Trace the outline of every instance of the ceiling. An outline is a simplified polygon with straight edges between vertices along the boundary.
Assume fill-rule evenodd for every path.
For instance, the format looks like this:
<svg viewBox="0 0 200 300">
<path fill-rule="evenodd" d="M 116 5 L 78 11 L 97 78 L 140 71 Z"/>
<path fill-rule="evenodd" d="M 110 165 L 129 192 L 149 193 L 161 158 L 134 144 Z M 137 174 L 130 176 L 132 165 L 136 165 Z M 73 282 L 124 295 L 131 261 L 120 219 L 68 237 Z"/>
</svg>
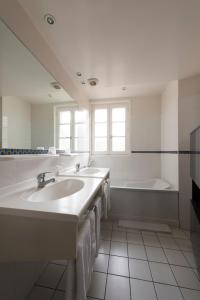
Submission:
<svg viewBox="0 0 200 300">
<path fill-rule="evenodd" d="M 141 95 L 161 92 L 165 84 L 170 81 L 190 76 L 200 72 L 200 36 L 199 32 L 200 24 L 200 0 L 194 0 L 68 0 L 17 0 L 29 15 L 32 21 L 75 82 L 80 80 L 76 75 L 77 70 L 81 72 L 84 80 L 91 77 L 96 77 L 100 80 L 98 86 L 94 87 L 87 85 L 81 86 L 87 93 L 90 99 Z M 56 19 L 55 25 L 51 26 L 44 22 L 45 13 L 52 13 Z M 126 91 L 122 91 L 123 86 L 127 87 Z"/>
<path fill-rule="evenodd" d="M 8 28 L 0 21 L 0 42 L 1 40 L 0 49 L 0 95 L 5 96 L 17 96 L 27 100 L 28 102 L 33 103 L 56 103 L 61 102 L 72 101 L 71 97 L 66 93 L 64 89 L 56 90 L 51 85 L 55 80 L 44 68 L 29 51 L 22 44 Z"/>
</svg>

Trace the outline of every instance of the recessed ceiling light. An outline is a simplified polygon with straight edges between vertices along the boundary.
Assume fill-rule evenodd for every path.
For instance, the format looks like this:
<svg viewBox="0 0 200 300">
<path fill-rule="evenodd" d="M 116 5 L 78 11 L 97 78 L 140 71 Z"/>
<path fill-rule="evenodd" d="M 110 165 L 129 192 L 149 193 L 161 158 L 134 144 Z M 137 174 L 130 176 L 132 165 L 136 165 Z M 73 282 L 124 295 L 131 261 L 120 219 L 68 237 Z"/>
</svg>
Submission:
<svg viewBox="0 0 200 300">
<path fill-rule="evenodd" d="M 127 88 L 126 87 L 122 87 L 122 89 L 124 92 Z"/>
<path fill-rule="evenodd" d="M 88 82 L 91 86 L 96 86 L 98 84 L 99 80 L 96 78 L 90 78 L 89 77 Z"/>
<path fill-rule="evenodd" d="M 87 83 L 85 81 L 81 81 L 81 84 L 84 85 Z"/>
<path fill-rule="evenodd" d="M 51 84 L 50 82 L 51 86 L 57 90 L 60 90 L 61 88 L 60 84 L 57 82 L 51 82 Z"/>
<path fill-rule="evenodd" d="M 83 76 L 82 75 L 82 73 L 80 72 L 76 72 L 76 75 L 79 77 Z"/>
<path fill-rule="evenodd" d="M 54 16 L 50 14 L 45 14 L 44 16 L 44 20 L 50 25 L 54 25 L 54 24 L 56 21 Z"/>
</svg>

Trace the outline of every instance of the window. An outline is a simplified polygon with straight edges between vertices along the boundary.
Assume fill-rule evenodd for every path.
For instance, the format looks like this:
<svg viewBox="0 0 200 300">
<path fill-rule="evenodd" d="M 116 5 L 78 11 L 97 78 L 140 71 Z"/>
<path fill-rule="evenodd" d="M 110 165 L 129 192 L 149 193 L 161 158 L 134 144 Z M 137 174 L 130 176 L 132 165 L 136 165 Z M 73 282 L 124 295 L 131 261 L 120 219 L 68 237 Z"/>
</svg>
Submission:
<svg viewBox="0 0 200 300">
<path fill-rule="evenodd" d="M 56 146 L 58 149 L 65 150 L 68 152 L 83 152 L 89 150 L 89 137 L 88 118 L 88 114 L 86 110 L 79 110 L 73 107 L 61 107 L 57 106 L 56 109 Z"/>
<path fill-rule="evenodd" d="M 128 134 L 128 125 L 129 103 L 127 102 L 125 103 L 120 103 L 112 104 L 114 103 L 106 104 L 97 104 L 93 105 L 92 114 L 93 121 L 92 132 L 92 147 L 93 153 L 100 154 L 110 154 L 119 153 L 123 154 L 128 152 L 129 143 Z"/>
</svg>

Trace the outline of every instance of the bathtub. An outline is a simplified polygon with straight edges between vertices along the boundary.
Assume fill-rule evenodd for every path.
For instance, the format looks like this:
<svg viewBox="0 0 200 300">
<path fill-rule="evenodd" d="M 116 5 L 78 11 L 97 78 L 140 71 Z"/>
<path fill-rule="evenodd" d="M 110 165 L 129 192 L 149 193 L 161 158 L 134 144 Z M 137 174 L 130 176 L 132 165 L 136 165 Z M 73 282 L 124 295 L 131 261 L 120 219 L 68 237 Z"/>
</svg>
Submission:
<svg viewBox="0 0 200 300">
<path fill-rule="evenodd" d="M 125 188 L 133 189 L 152 190 L 163 190 L 170 189 L 171 187 L 169 183 L 161 179 L 156 178 L 154 179 L 136 180 L 112 180 L 111 182 L 111 186 L 115 188 Z"/>
<path fill-rule="evenodd" d="M 127 180 L 111 179 L 111 209 L 110 214 L 111 218 L 116 219 L 129 219 L 145 221 L 166 223 L 170 225 L 177 226 L 179 225 L 179 214 L 178 209 L 179 205 L 178 201 L 178 191 L 173 189 L 168 182 L 157 178 L 141 180 Z"/>
</svg>

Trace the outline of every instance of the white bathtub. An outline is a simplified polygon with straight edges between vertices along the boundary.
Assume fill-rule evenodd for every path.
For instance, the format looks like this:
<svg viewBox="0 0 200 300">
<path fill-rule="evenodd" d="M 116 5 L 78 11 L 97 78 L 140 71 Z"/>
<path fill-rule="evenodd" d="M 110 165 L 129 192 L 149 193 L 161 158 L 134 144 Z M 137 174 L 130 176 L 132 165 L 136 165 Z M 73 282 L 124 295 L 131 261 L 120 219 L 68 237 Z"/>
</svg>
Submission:
<svg viewBox="0 0 200 300">
<path fill-rule="evenodd" d="M 162 179 L 154 178 L 154 179 L 136 180 L 111 180 L 111 187 L 116 188 L 123 188 L 145 190 L 165 190 L 170 189 L 170 184 Z"/>
<path fill-rule="evenodd" d="M 131 219 L 145 221 L 166 223 L 174 226 L 178 226 L 179 222 L 178 207 L 178 191 L 174 190 L 170 185 L 170 184 L 161 179 L 153 178 L 155 179 L 137 180 L 111 180 L 111 209 L 110 214 L 111 218 L 116 219 Z"/>
</svg>

